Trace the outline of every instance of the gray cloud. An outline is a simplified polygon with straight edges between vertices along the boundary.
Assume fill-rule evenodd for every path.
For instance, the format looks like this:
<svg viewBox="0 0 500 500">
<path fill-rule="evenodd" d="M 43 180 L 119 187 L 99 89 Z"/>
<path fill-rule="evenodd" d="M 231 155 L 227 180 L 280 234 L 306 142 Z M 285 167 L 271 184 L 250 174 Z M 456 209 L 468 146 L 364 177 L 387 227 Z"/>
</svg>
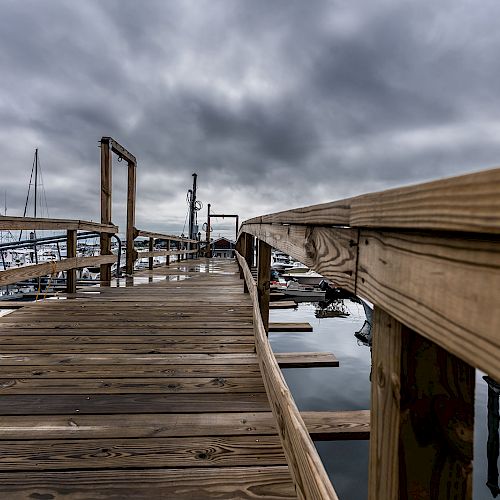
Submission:
<svg viewBox="0 0 500 500">
<path fill-rule="evenodd" d="M 199 196 L 218 211 L 237 212 L 244 218 L 297 205 L 317 203 L 392 186 L 494 166 L 500 157 L 500 104 L 497 97 L 499 34 L 495 25 L 500 6 L 492 0 L 482 1 L 480 9 L 472 0 L 432 2 L 384 1 L 246 1 L 240 0 L 183 2 L 151 0 L 140 2 L 126 0 L 73 2 L 69 0 L 1 0 L 0 33 L 0 190 L 7 192 L 10 213 L 22 213 L 34 147 L 40 148 L 48 201 L 53 216 L 99 219 L 99 137 L 113 136 L 139 157 L 137 225 L 157 230 L 182 230 L 186 210 L 185 197 L 194 170 L 199 173 Z M 125 172 L 115 167 L 115 222 L 124 224 Z"/>
</svg>

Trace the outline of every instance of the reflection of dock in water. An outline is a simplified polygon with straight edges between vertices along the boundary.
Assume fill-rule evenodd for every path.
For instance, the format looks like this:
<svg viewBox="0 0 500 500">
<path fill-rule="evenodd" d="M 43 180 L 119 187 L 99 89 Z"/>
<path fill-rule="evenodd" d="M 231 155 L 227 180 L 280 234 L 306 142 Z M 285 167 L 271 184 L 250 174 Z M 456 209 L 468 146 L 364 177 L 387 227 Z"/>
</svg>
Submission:
<svg viewBox="0 0 500 500">
<path fill-rule="evenodd" d="M 500 385 L 488 376 L 484 376 L 484 380 L 488 383 L 488 436 L 487 447 L 488 469 L 488 479 L 486 483 L 492 494 L 496 498 L 500 492 L 498 467 L 499 449 L 499 424 L 500 420 L 499 413 Z"/>
</svg>

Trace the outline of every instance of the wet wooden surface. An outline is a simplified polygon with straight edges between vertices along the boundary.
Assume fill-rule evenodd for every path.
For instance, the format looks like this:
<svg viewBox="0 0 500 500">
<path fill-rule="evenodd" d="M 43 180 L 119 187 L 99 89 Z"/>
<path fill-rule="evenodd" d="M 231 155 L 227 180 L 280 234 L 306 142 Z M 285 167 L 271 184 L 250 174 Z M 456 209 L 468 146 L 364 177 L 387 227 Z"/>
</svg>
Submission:
<svg viewBox="0 0 500 500">
<path fill-rule="evenodd" d="M 269 405 L 255 353 L 251 300 L 245 293 L 234 261 L 189 261 L 137 273 L 133 286 L 103 289 L 100 293 L 69 300 L 50 300 L 24 307 L 0 319 L 0 390 L 2 403 L 0 407 L 0 491 L 8 498 L 100 498 L 294 498 L 295 492 Z"/>
</svg>

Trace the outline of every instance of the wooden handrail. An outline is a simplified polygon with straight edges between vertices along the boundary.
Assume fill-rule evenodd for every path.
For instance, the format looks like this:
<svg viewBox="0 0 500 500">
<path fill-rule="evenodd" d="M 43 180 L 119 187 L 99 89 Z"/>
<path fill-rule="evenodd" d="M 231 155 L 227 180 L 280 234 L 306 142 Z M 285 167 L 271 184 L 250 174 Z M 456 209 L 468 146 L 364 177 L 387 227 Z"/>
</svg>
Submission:
<svg viewBox="0 0 500 500">
<path fill-rule="evenodd" d="M 141 230 L 134 228 L 134 234 L 135 238 L 141 237 L 158 239 L 174 241 L 178 242 L 195 243 L 199 243 L 199 241 L 188 238 L 179 236 L 147 231 Z"/>
<path fill-rule="evenodd" d="M 369 500 L 395 500 L 403 496 L 410 498 L 417 489 L 428 496 L 471 499 L 474 401 L 474 367 L 488 373 L 493 379 L 500 380 L 500 307 L 500 168 L 463 176 L 262 216 L 243 222 L 238 239 L 239 248 L 246 249 L 245 244 L 252 236 L 290 255 L 340 286 L 375 304 L 373 320 L 373 352 Z M 461 451 L 452 454 L 450 446 Z"/>
<path fill-rule="evenodd" d="M 236 251 L 236 256 L 244 274 L 245 282 L 253 302 L 253 318 L 256 350 L 264 382 L 273 413 L 278 423 L 278 430 L 295 486 L 298 497 L 302 499 L 337 499 L 337 496 L 309 434 L 306 426 L 295 403 L 270 346 L 263 323 L 259 306 L 257 287 L 245 259 Z"/>
<path fill-rule="evenodd" d="M 245 224 L 286 224 L 324 226 L 343 226 L 355 228 L 381 228 L 444 231 L 453 231 L 494 234 L 500 234 L 500 198 L 499 194 L 500 178 L 500 168 L 410 186 L 372 193 L 333 202 L 303 207 L 262 216 L 247 220 Z"/>
<path fill-rule="evenodd" d="M 38 277 L 79 268 L 104 264 L 113 264 L 116 260 L 116 255 L 100 255 L 102 256 L 78 257 L 73 257 L 57 261 L 51 261 L 8 269 L 0 272 L 0 286 L 3 286 L 19 282 L 24 280 Z"/>
<path fill-rule="evenodd" d="M 81 230 L 115 234 L 120 230 L 117 226 L 110 224 L 102 224 L 95 222 L 79 220 L 44 218 L 17 217 L 5 216 L 0 216 L 0 230 L 76 230 Z"/>
</svg>

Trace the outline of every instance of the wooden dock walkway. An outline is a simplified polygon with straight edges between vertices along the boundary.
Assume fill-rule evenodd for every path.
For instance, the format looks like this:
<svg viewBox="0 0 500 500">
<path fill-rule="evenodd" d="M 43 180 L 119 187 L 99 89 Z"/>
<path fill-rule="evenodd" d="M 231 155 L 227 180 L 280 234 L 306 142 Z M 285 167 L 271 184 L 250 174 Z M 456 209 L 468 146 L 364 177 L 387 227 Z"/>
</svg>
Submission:
<svg viewBox="0 0 500 500">
<path fill-rule="evenodd" d="M 1 351 L 0 382 L 2 401 L 0 409 L 0 488 L 3 498 L 15 499 L 166 498 L 295 498 L 295 491 L 271 411 L 256 357 L 252 323 L 252 302 L 243 289 L 235 261 L 189 261 L 170 267 L 160 267 L 134 276 L 135 286 L 102 289 L 86 298 L 45 301 L 20 308 L 0 320 Z"/>
</svg>

